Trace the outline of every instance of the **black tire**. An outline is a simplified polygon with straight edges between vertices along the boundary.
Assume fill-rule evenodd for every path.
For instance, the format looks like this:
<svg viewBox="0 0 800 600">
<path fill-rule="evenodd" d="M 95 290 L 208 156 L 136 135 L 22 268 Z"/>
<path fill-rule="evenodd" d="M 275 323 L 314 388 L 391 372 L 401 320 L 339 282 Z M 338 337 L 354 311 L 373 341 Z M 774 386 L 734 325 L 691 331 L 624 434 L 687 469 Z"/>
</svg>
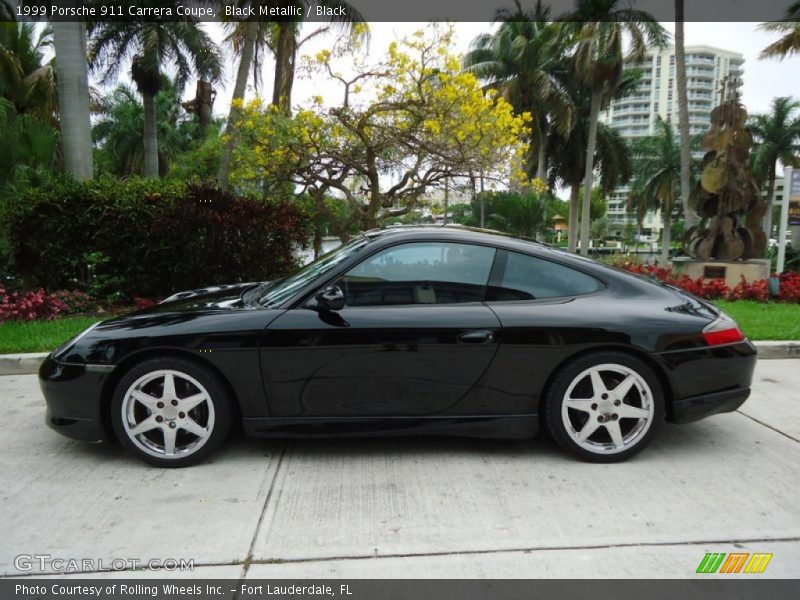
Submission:
<svg viewBox="0 0 800 600">
<path fill-rule="evenodd" d="M 627 353 L 615 351 L 605 351 L 585 355 L 566 364 L 557 373 L 548 389 L 545 400 L 544 413 L 547 430 L 561 447 L 584 461 L 599 463 L 610 463 L 623 461 L 637 454 L 647 446 L 656 434 L 665 417 L 665 401 L 662 386 L 657 376 L 644 361 Z M 633 418 L 623 419 L 616 413 L 611 414 L 612 419 L 608 418 L 609 413 L 618 409 L 614 407 L 613 389 L 604 390 L 609 400 L 602 400 L 599 406 L 592 400 L 586 400 L 591 409 L 567 410 L 568 418 L 573 425 L 585 417 L 584 425 L 594 418 L 599 422 L 605 420 L 605 424 L 597 424 L 595 432 L 589 435 L 583 447 L 576 439 L 580 435 L 576 427 L 568 431 L 562 412 L 567 393 L 574 383 L 573 395 L 580 385 L 587 386 L 586 377 L 591 383 L 591 375 L 581 375 L 598 365 L 616 365 L 635 373 L 645 382 L 651 393 L 645 387 L 632 389 L 619 401 L 627 405 L 622 409 L 653 409 L 646 426 L 640 424 L 643 420 Z M 612 421 L 617 421 L 618 431 L 629 428 L 630 446 L 614 444 L 609 427 L 614 425 Z M 616 374 L 612 371 L 600 371 L 604 383 L 613 385 Z M 572 397 L 580 402 L 586 394 Z M 595 445 L 593 450 L 586 449 L 586 445 Z M 645 404 L 644 398 L 650 396 L 650 402 Z"/>
<path fill-rule="evenodd" d="M 154 466 L 172 468 L 191 466 L 200 462 L 220 446 L 230 430 L 232 401 L 226 387 L 216 374 L 190 360 L 172 357 L 148 359 L 135 366 L 123 376 L 116 386 L 111 403 L 111 420 L 117 437 L 125 448 L 138 458 Z M 171 409 L 168 401 L 166 407 L 149 409 L 141 402 L 130 409 L 131 400 L 125 400 L 131 387 L 141 380 L 153 377 L 152 382 L 144 384 L 153 387 L 140 390 L 155 390 L 158 394 L 159 384 L 158 372 L 167 372 L 174 383 L 176 406 Z M 136 415 L 141 415 L 141 420 L 151 417 L 162 420 L 145 435 L 133 435 L 130 430 L 137 420 Z M 198 397 L 203 396 L 208 399 L 184 412 L 178 412 L 181 408 L 181 402 L 190 399 L 191 395 Z M 167 457 L 166 423 L 176 432 L 172 434 L 176 451 L 171 457 Z M 203 437 L 184 429 L 184 425 L 198 425 L 198 418 L 200 428 L 207 432 Z M 161 377 L 161 394 L 165 391 L 166 377 Z M 185 451 L 182 455 L 180 440 L 185 440 Z M 134 419 L 129 418 L 129 410 L 135 411 Z M 157 452 L 160 438 L 163 453 Z M 148 404 L 151 393 L 146 391 Z M 162 399 L 154 395 L 153 401 Z"/>
</svg>

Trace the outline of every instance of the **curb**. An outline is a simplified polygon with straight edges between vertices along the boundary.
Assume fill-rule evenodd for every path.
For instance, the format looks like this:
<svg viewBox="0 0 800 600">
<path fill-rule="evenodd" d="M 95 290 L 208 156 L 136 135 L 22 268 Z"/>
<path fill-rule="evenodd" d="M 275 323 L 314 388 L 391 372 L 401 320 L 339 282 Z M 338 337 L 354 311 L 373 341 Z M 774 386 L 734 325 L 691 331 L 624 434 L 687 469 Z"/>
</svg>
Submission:
<svg viewBox="0 0 800 600">
<path fill-rule="evenodd" d="M 26 375 L 38 373 L 39 367 L 49 353 L 26 353 L 24 354 L 0 354 L 0 376 L 9 375 Z M 760 360 L 800 358 L 800 340 L 795 341 L 761 341 L 753 342 L 758 350 L 758 356 Z"/>
<path fill-rule="evenodd" d="M 21 375 L 34 374 L 38 373 L 39 367 L 49 353 L 25 353 L 23 354 L 0 354 L 0 376 L 5 375 Z"/>
</svg>

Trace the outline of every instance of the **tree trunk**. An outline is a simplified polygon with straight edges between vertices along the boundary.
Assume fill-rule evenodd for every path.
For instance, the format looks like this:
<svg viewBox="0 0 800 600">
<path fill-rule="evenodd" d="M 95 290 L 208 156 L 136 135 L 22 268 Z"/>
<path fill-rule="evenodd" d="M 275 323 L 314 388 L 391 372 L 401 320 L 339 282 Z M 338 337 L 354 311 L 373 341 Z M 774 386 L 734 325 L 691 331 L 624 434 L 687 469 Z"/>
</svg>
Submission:
<svg viewBox="0 0 800 600">
<path fill-rule="evenodd" d="M 449 180 L 445 178 L 444 197 L 443 225 L 447 225 L 448 214 L 447 216 L 449 205 Z"/>
<path fill-rule="evenodd" d="M 233 105 L 233 100 L 243 100 L 254 55 L 259 23 L 255 20 L 246 22 L 245 36 L 232 97 L 232 102 L 225 130 L 225 134 L 227 138 L 222 154 L 218 174 L 218 186 L 224 190 L 228 188 L 228 179 L 233 151 L 236 141 L 236 132 L 240 110 Z"/>
<path fill-rule="evenodd" d="M 667 266 L 669 263 L 669 255 L 671 240 L 671 216 L 672 204 L 668 202 L 662 208 L 662 250 L 661 252 L 662 266 Z"/>
<path fill-rule="evenodd" d="M 67 171 L 77 179 L 93 179 L 93 164 L 88 77 L 85 22 L 52 22 L 56 61 L 57 85 L 62 151 Z"/>
<path fill-rule="evenodd" d="M 680 184 L 681 202 L 687 231 L 696 224 L 696 217 L 690 205 L 690 175 L 692 156 L 689 123 L 685 55 L 684 46 L 684 0 L 675 0 L 675 69 L 677 89 L 678 119 L 678 127 L 680 146 Z"/>
<path fill-rule="evenodd" d="M 774 198 L 776 175 L 776 163 L 773 162 L 769 169 L 768 182 L 768 190 L 766 203 L 767 209 L 763 219 L 763 228 L 768 241 L 771 237 L 772 223 L 772 215 Z M 784 193 L 789 194 L 790 181 L 786 181 L 784 185 Z M 768 243 L 766 247 L 770 247 Z"/>
<path fill-rule="evenodd" d="M 282 112 L 287 115 L 291 115 L 291 99 L 292 89 L 295 72 L 295 64 L 297 45 L 295 34 L 295 23 L 289 21 L 279 22 L 279 35 L 276 50 L 276 66 L 274 84 L 273 103 Z"/>
<path fill-rule="evenodd" d="M 583 185 L 584 185 L 584 191 L 583 204 L 581 213 L 580 238 L 580 253 L 585 256 L 589 256 L 590 226 L 590 210 L 591 194 L 593 181 L 594 157 L 599 115 L 602 96 L 602 92 L 598 90 L 592 93 L 589 129 L 586 157 L 586 166 Z"/>
<path fill-rule="evenodd" d="M 546 160 L 547 154 L 547 140 L 546 136 L 542 135 L 538 147 L 537 177 L 537 179 L 543 182 L 547 182 Z"/>
<path fill-rule="evenodd" d="M 159 170 L 158 147 L 155 102 L 155 95 L 143 92 L 144 124 L 144 177 L 157 179 L 159 176 Z"/>
<path fill-rule="evenodd" d="M 481 196 L 480 205 L 480 227 L 483 228 L 485 227 L 485 206 L 484 183 L 484 176 L 481 172 L 480 181 L 480 192 Z"/>
<path fill-rule="evenodd" d="M 577 245 L 578 225 L 578 214 L 580 206 L 580 183 L 574 183 L 571 187 L 569 206 L 568 231 L 568 251 L 575 253 Z"/>
</svg>

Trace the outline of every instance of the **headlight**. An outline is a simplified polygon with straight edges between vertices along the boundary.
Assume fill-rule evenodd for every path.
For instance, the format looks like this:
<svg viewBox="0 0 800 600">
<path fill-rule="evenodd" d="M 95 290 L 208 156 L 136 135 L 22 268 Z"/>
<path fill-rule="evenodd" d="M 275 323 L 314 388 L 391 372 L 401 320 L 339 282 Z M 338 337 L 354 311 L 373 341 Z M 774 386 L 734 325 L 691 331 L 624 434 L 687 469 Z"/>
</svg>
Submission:
<svg viewBox="0 0 800 600">
<path fill-rule="evenodd" d="M 101 323 L 97 322 L 78 334 L 57 347 L 52 353 L 53 357 L 57 359 L 62 354 L 68 349 L 75 344 L 89 333 Z"/>
</svg>

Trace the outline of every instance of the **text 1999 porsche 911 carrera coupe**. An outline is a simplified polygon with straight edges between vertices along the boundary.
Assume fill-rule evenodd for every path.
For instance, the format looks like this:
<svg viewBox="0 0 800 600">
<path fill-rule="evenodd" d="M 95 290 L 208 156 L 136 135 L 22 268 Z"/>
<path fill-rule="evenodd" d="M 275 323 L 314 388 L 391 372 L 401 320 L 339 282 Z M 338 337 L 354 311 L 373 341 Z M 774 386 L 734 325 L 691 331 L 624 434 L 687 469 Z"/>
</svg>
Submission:
<svg viewBox="0 0 800 600">
<path fill-rule="evenodd" d="M 653 438 L 663 420 L 683 423 L 737 408 L 748 398 L 757 352 L 734 322 L 712 305 L 674 288 L 533 242 L 463 228 L 417 227 L 370 231 L 285 278 L 268 282 L 220 286 L 175 294 L 155 307 L 98 323 L 53 351 L 40 368 L 40 381 L 47 403 L 46 424 L 65 435 L 88 441 L 117 439 L 138 457 L 157 466 L 185 466 L 200 461 L 223 442 L 234 419 L 241 419 L 247 434 L 267 437 L 390 434 L 439 434 L 527 439 L 544 426 L 562 447 L 586 461 L 617 462 L 638 453 Z"/>
</svg>

